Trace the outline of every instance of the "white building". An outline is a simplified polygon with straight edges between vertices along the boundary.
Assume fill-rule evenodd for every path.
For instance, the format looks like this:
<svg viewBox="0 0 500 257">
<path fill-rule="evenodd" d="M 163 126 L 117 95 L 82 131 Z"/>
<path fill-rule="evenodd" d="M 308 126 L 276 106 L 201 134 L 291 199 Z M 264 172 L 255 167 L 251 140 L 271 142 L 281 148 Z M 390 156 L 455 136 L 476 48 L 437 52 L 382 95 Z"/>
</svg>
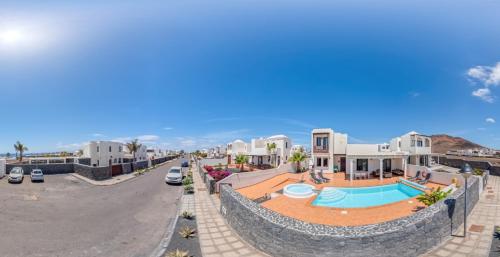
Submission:
<svg viewBox="0 0 500 257">
<path fill-rule="evenodd" d="M 332 171 L 345 171 L 351 178 L 357 172 L 373 173 L 381 170 L 385 172 L 389 172 L 396 169 L 406 171 L 408 164 L 423 166 L 429 166 L 431 157 L 431 141 L 430 137 L 413 132 L 392 139 L 389 144 L 348 144 L 347 140 L 348 138 L 347 134 L 337 133 L 330 129 L 314 129 L 311 134 L 312 158 L 315 169 L 322 169 Z M 383 172 L 379 172 L 380 178 L 383 176 Z"/>
<path fill-rule="evenodd" d="M 98 166 L 103 167 L 123 163 L 126 158 L 131 159 L 133 158 L 133 154 L 129 152 L 125 144 L 119 142 L 109 141 L 92 141 L 83 146 L 83 158 L 90 158 L 90 162 L 91 166 Z M 136 161 L 140 161 L 147 160 L 146 146 L 142 145 L 135 155 L 136 157 Z"/>
<path fill-rule="evenodd" d="M 291 139 L 284 135 L 276 135 L 266 138 L 252 139 L 250 143 L 246 143 L 241 140 L 237 140 L 227 145 L 227 152 L 228 164 L 234 163 L 234 161 L 237 155 L 242 154 L 248 156 L 250 164 L 259 165 L 263 165 L 265 164 L 277 167 L 283 163 L 286 163 L 290 157 L 292 145 Z"/>
</svg>

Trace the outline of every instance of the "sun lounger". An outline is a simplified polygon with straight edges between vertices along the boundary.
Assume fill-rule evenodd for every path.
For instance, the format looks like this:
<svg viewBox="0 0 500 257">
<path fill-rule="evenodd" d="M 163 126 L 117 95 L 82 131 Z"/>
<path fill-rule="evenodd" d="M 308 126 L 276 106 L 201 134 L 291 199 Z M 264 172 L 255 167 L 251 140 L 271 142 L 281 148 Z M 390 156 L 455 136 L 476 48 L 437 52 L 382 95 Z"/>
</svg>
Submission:
<svg viewBox="0 0 500 257">
<path fill-rule="evenodd" d="M 422 185 L 426 184 L 430 179 L 432 174 L 433 173 L 427 173 L 424 179 L 423 180 L 419 180 L 418 183 Z"/>
<path fill-rule="evenodd" d="M 331 179 L 324 177 L 323 172 L 323 170 L 320 170 L 318 174 L 320 180 L 321 179 L 323 182 L 328 183 L 330 180 Z"/>
<path fill-rule="evenodd" d="M 392 172 L 393 174 L 398 176 L 402 176 L 404 175 L 404 171 L 399 169 L 396 169 L 392 170 Z"/>
<path fill-rule="evenodd" d="M 322 179 L 321 181 L 319 178 L 317 178 L 315 173 L 314 172 L 310 172 L 310 176 L 312 181 L 316 184 L 320 184 L 322 183 Z"/>
<path fill-rule="evenodd" d="M 420 175 L 421 172 L 419 171 L 417 171 L 415 176 L 411 177 L 408 177 L 407 180 L 414 181 L 418 179 L 419 179 Z"/>
</svg>

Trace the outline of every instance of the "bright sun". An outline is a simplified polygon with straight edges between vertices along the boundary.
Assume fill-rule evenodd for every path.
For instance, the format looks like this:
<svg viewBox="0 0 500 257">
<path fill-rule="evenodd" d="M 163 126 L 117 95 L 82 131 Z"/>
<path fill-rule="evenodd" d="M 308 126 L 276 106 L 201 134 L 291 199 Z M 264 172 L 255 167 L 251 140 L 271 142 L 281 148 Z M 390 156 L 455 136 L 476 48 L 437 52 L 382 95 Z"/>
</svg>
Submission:
<svg viewBox="0 0 500 257">
<path fill-rule="evenodd" d="M 23 41 L 23 34 L 21 31 L 17 30 L 6 30 L 2 32 L 0 32 L 0 38 L 3 43 L 8 44 L 14 44 L 19 43 Z"/>
</svg>

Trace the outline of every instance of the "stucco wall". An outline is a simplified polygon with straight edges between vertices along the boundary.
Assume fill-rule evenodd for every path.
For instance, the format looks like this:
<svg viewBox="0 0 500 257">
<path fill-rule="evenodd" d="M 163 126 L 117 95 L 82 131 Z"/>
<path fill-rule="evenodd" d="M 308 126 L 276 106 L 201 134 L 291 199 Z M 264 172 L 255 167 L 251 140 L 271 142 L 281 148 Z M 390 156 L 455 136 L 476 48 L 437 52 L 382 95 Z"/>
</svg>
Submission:
<svg viewBox="0 0 500 257">
<path fill-rule="evenodd" d="M 246 241 L 258 249 L 275 257 L 316 257 L 320 256 L 347 257 L 384 257 L 417 256 L 426 252 L 450 237 L 453 232 L 462 224 L 464 204 L 464 186 L 458 190 L 446 199 L 432 206 L 406 217 L 391 221 L 372 225 L 349 227 L 330 226 L 308 223 L 285 216 L 265 208 L 241 195 L 228 185 L 222 185 L 221 190 L 221 207 L 220 211 L 232 228 Z M 468 191 L 468 214 L 479 199 L 478 178 L 473 176 Z"/>
</svg>

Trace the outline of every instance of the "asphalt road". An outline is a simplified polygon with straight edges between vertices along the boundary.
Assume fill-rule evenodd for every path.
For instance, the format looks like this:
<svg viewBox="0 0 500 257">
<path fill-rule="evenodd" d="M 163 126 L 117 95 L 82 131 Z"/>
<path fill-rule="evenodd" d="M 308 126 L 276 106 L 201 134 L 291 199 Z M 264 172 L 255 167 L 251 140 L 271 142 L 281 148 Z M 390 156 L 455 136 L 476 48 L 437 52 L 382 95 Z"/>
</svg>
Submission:
<svg viewBox="0 0 500 257">
<path fill-rule="evenodd" d="M 181 159 L 162 166 L 142 176 L 111 186 L 93 186 L 70 175 L 59 175 L 45 176 L 45 183 L 32 183 L 27 176 L 22 184 L 8 184 L 6 178 L 0 180 L 0 257 L 19 256 L 62 256 L 69 257 L 92 256 L 120 257 L 129 256 L 148 256 L 159 243 L 163 236 L 170 218 L 175 217 L 182 190 L 182 186 L 172 186 L 164 183 L 164 177 L 169 167 L 180 164 Z"/>
</svg>

